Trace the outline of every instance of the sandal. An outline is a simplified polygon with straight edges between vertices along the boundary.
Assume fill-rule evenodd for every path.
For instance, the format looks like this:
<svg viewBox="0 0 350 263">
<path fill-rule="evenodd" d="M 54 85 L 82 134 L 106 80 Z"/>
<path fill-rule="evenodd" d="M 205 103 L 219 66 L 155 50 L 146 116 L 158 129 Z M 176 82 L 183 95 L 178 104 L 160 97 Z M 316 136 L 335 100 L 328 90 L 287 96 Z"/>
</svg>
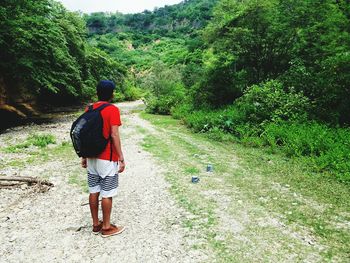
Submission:
<svg viewBox="0 0 350 263">
<path fill-rule="evenodd" d="M 120 234 L 125 230 L 125 227 L 123 226 L 118 227 L 114 225 L 110 225 L 112 226 L 108 229 L 102 229 L 101 232 L 103 238 L 108 237 Z"/>
<path fill-rule="evenodd" d="M 96 235 L 100 233 L 102 229 L 103 221 L 99 221 L 99 225 L 95 226 L 93 226 L 93 232 L 92 230 L 93 234 L 95 234 Z"/>
</svg>

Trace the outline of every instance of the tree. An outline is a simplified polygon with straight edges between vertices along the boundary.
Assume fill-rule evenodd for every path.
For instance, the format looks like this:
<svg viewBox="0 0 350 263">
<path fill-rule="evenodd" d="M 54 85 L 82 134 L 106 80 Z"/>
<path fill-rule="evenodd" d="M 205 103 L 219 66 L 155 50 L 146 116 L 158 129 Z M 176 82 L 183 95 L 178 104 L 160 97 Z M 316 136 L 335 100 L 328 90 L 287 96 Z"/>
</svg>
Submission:
<svg viewBox="0 0 350 263">
<path fill-rule="evenodd" d="M 126 72 L 123 69 L 104 54 L 106 65 L 102 68 L 103 74 L 92 74 L 89 65 L 98 64 L 100 57 L 96 57 L 87 52 L 86 31 L 85 23 L 78 14 L 67 11 L 60 3 L 49 0 L 4 0 L 0 5 L 0 77 L 4 80 L 8 100 L 14 104 L 18 98 L 24 98 L 30 96 L 36 98 L 40 97 L 47 102 L 72 102 L 82 95 L 83 87 L 94 79 L 96 83 L 100 77 L 112 75 L 117 79 Z"/>
<path fill-rule="evenodd" d="M 206 75 L 196 92 L 199 99 L 198 105 L 208 103 L 214 106 L 218 106 L 231 103 L 240 96 L 247 87 L 271 79 L 279 79 L 286 89 L 293 86 L 297 91 L 301 91 L 315 103 L 314 116 L 329 121 L 350 123 L 350 118 L 347 113 L 350 109 L 349 89 L 350 85 L 349 71 L 350 65 L 350 44 L 348 8 L 345 1 L 283 0 L 244 1 L 221 0 L 214 12 L 214 17 L 203 33 L 208 46 L 204 63 L 206 67 Z"/>
</svg>

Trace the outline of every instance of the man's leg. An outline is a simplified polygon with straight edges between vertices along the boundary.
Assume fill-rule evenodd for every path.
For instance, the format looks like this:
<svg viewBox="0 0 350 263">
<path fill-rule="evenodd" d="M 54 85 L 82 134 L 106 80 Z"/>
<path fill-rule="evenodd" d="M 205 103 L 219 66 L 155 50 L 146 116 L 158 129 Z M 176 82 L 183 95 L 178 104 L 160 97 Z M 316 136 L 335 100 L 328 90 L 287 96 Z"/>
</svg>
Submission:
<svg viewBox="0 0 350 263">
<path fill-rule="evenodd" d="M 107 197 L 109 198 L 102 198 L 102 203 L 103 221 L 103 225 L 102 229 L 109 229 L 110 227 L 110 218 L 112 207 L 112 197 Z"/>
<path fill-rule="evenodd" d="M 93 222 L 93 226 L 98 226 L 99 224 L 98 212 L 99 206 L 99 193 L 93 193 L 89 195 L 89 202 L 91 214 Z"/>
<path fill-rule="evenodd" d="M 112 202 L 112 198 L 117 194 L 118 182 L 118 173 L 117 175 L 118 168 L 117 163 L 109 162 L 110 167 L 110 172 L 107 176 L 102 179 L 101 184 L 102 207 L 103 217 L 103 224 L 101 232 L 102 237 L 107 237 L 122 233 L 126 229 L 123 226 L 117 227 L 111 224 L 110 220 L 111 218 Z"/>
</svg>

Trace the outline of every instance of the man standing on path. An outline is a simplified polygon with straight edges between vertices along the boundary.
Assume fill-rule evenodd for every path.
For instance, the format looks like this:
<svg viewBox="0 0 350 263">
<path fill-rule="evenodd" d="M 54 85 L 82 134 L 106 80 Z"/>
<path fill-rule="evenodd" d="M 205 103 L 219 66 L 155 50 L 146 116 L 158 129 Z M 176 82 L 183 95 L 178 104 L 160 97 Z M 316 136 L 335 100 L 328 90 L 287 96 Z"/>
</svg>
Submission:
<svg viewBox="0 0 350 263">
<path fill-rule="evenodd" d="M 90 195 L 89 198 L 89 202 L 93 224 L 93 233 L 98 235 L 101 231 L 102 237 L 106 237 L 118 234 L 124 231 L 125 227 L 112 225 L 110 221 L 110 217 L 112 208 L 112 198 L 117 194 L 118 180 L 118 173 L 122 173 L 125 168 L 125 164 L 121 146 L 121 142 L 119 132 L 119 126 L 121 126 L 120 113 L 119 108 L 111 104 L 100 112 L 103 119 L 103 135 L 106 139 L 111 138 L 103 152 L 95 158 L 82 158 L 82 167 L 87 168 L 88 174 L 88 182 Z M 99 101 L 93 104 L 93 110 L 105 104 L 109 104 L 113 98 L 113 93 L 116 85 L 111 81 L 103 80 L 98 83 L 97 88 L 97 95 Z M 99 205 L 99 198 L 100 194 L 102 198 L 102 206 L 103 222 L 99 221 L 98 215 Z"/>
</svg>

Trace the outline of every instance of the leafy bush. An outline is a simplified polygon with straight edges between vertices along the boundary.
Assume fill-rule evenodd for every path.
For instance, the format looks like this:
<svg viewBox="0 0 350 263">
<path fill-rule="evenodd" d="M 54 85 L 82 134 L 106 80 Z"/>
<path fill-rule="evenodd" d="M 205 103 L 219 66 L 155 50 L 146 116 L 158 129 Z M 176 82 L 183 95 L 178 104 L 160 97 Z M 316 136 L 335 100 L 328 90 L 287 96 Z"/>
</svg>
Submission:
<svg viewBox="0 0 350 263">
<path fill-rule="evenodd" d="M 306 112 L 310 105 L 309 100 L 302 95 L 291 90 L 287 92 L 283 89 L 281 83 L 273 80 L 260 85 L 254 85 L 248 89 L 243 96 L 232 105 L 218 110 L 214 110 L 206 109 L 193 112 L 188 115 L 182 114 L 187 124 L 196 131 L 208 131 L 215 127 L 225 132 L 234 134 L 236 136 L 241 138 L 249 134 L 249 137 L 256 135 L 263 131 L 263 127 L 266 123 L 282 121 L 303 121 L 307 120 L 307 116 Z"/>
<path fill-rule="evenodd" d="M 124 101 L 125 100 L 125 96 L 122 92 L 118 91 L 114 93 L 114 97 L 112 101 L 113 103 L 120 102 Z"/>
<path fill-rule="evenodd" d="M 209 109 L 203 110 L 195 111 L 184 116 L 184 122 L 192 129 L 197 132 L 205 132 L 210 131 L 215 128 L 217 128 L 225 132 L 230 133 L 235 133 L 235 126 L 241 124 L 244 118 L 237 109 L 236 107 L 230 106 L 229 108 L 223 109 L 213 111 Z"/>
<path fill-rule="evenodd" d="M 142 98 L 142 97 L 144 93 L 141 89 L 127 84 L 126 87 L 124 87 L 122 91 L 119 91 L 115 92 L 113 102 L 130 101 L 134 101 L 139 99 Z"/>
<path fill-rule="evenodd" d="M 189 113 L 193 111 L 193 107 L 190 103 L 186 102 L 185 102 L 178 104 L 172 108 L 171 113 L 172 117 L 176 119 L 184 119 Z"/>
<path fill-rule="evenodd" d="M 206 132 L 212 137 L 218 140 L 224 138 L 223 134 L 229 134 L 248 146 L 260 147 L 264 146 L 274 150 L 279 149 L 289 157 L 308 158 L 316 170 L 333 174 L 341 181 L 350 182 L 350 130 L 346 128 L 332 128 L 320 123 L 308 121 L 306 113 L 311 106 L 308 99 L 301 94 L 291 90 L 285 91 L 280 83 L 276 81 L 270 81 L 259 86 L 255 85 L 247 89 L 244 95 L 232 105 L 218 110 L 204 109 L 195 111 L 188 105 L 178 106 L 173 112 L 177 118 L 182 118 L 187 126 L 197 132 Z"/>
<path fill-rule="evenodd" d="M 301 123 L 281 122 L 279 123 L 271 123 L 266 126 L 264 131 L 261 136 L 266 145 L 275 147 L 276 146 L 282 147 L 288 156 L 295 156 L 299 157 L 304 156 L 319 156 L 334 146 L 334 140 L 333 136 L 330 136 L 331 130 L 327 126 L 313 122 L 300 124 Z"/>
<path fill-rule="evenodd" d="M 241 112 L 235 107 L 232 106 L 225 109 L 214 111 L 208 110 L 204 110 L 192 112 L 182 113 L 185 124 L 196 132 L 206 132 L 212 138 L 219 140 L 227 140 L 222 134 L 231 134 L 242 143 L 248 146 L 259 147 L 268 147 L 273 150 L 279 149 L 288 157 L 306 158 L 314 167 L 317 171 L 326 172 L 332 174 L 340 181 L 350 183 L 350 130 L 347 128 L 331 128 L 323 124 L 315 122 L 295 122 L 287 121 L 269 122 L 261 125 L 249 123 L 245 118 L 245 114 Z"/>
<path fill-rule="evenodd" d="M 342 181 L 346 181 L 350 182 L 350 130 L 345 128 L 331 128 L 325 125 L 314 122 L 299 123 L 283 122 L 278 123 L 271 123 L 267 125 L 261 137 L 265 145 L 275 147 L 279 147 L 288 157 L 311 157 L 317 169 L 321 171 L 326 171 L 335 174 L 338 179 Z"/>
<path fill-rule="evenodd" d="M 170 68 L 161 62 L 156 62 L 153 66 L 152 70 L 142 79 L 141 86 L 144 90 L 149 91 L 145 97 L 148 112 L 152 113 L 165 114 L 170 114 L 171 110 L 179 104 L 184 101 L 185 97 L 185 88 L 182 82 L 181 78 L 181 74 L 179 70 L 175 68 Z"/>
<path fill-rule="evenodd" d="M 180 83 L 179 83 L 175 85 L 174 84 L 173 88 L 169 94 L 161 96 L 154 96 L 153 94 L 149 94 L 146 98 L 147 111 L 151 113 L 164 114 L 170 114 L 170 113 L 175 106 L 182 102 L 185 96 L 185 90 L 182 84 Z"/>
<path fill-rule="evenodd" d="M 273 121 L 271 122 L 282 121 L 303 121 L 307 120 L 307 113 L 311 106 L 309 101 L 301 92 L 296 92 L 292 89 L 285 90 L 280 82 L 272 80 L 260 85 L 254 85 L 248 88 L 244 94 L 236 103 L 239 110 L 245 113 L 246 122 L 258 124 Z"/>
<path fill-rule="evenodd" d="M 127 80 L 124 88 L 122 92 L 123 92 L 125 99 L 125 100 L 130 101 L 138 100 L 144 96 L 144 92 L 140 88 L 136 87 L 130 80 L 128 82 Z"/>
</svg>

